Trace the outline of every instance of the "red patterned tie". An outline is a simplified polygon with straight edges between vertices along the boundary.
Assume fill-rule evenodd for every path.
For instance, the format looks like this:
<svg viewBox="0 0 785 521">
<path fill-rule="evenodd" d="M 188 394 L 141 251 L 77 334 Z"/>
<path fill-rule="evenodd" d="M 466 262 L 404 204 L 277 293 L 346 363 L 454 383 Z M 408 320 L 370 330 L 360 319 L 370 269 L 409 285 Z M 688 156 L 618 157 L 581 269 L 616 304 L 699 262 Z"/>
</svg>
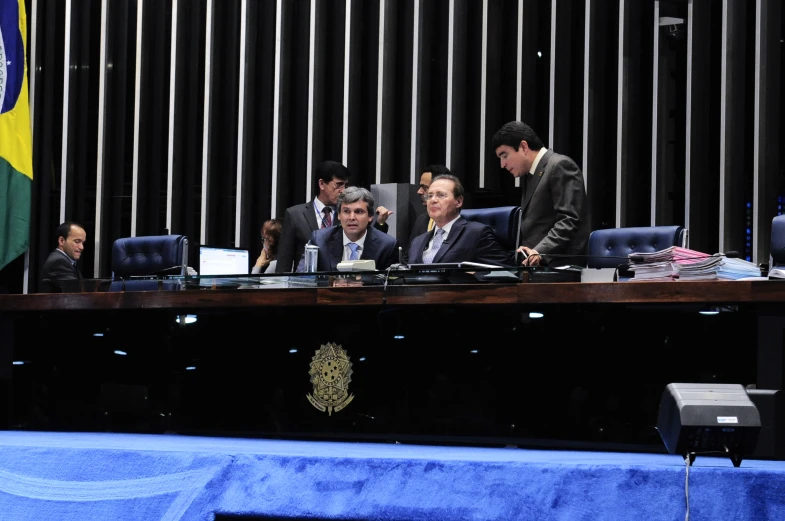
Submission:
<svg viewBox="0 0 785 521">
<path fill-rule="evenodd" d="M 332 226 L 332 221 L 331 214 L 332 208 L 326 205 L 323 209 L 324 216 L 323 221 L 323 228 L 330 227 Z"/>
</svg>

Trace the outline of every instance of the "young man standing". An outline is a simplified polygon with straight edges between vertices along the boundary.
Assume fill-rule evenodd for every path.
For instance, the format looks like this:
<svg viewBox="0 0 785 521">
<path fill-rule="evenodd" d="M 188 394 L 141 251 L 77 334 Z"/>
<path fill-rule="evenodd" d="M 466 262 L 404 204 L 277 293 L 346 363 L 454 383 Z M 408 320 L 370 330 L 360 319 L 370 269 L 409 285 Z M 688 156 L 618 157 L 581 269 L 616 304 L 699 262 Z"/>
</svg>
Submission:
<svg viewBox="0 0 785 521">
<path fill-rule="evenodd" d="M 585 185 L 581 170 L 572 159 L 547 149 L 534 131 L 527 124 L 517 121 L 507 122 L 493 137 L 492 144 L 501 166 L 517 178 L 522 178 L 523 193 L 521 205 L 520 245 L 518 252 L 524 254 L 523 264 L 532 266 L 546 264 L 551 267 L 570 264 L 585 265 L 589 231 Z"/>
</svg>

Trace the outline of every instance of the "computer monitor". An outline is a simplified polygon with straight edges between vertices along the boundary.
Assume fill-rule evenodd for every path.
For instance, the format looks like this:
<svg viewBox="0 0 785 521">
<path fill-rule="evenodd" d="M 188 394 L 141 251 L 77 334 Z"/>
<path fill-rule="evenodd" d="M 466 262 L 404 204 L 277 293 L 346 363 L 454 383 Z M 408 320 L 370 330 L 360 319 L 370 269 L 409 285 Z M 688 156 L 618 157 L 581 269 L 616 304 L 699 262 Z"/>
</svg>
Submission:
<svg viewBox="0 0 785 521">
<path fill-rule="evenodd" d="M 200 276 L 207 275 L 248 275 L 250 271 L 249 266 L 249 251 L 245 249 L 226 247 L 205 246 L 201 245 L 199 252 L 199 268 L 198 272 Z"/>
</svg>

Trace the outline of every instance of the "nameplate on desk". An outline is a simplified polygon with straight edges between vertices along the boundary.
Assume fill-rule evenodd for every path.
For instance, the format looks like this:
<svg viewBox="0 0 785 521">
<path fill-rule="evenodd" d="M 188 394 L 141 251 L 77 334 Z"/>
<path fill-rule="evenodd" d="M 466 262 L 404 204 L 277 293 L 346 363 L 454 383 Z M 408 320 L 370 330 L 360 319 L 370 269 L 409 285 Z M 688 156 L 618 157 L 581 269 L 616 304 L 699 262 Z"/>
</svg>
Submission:
<svg viewBox="0 0 785 521">
<path fill-rule="evenodd" d="M 371 259 L 372 260 L 357 260 L 343 261 L 337 264 L 337 270 L 342 272 L 365 271 L 376 271 L 375 261 Z"/>
<path fill-rule="evenodd" d="M 581 282 L 591 283 L 592 282 L 615 282 L 617 270 L 616 268 L 583 268 L 581 272 Z"/>
</svg>

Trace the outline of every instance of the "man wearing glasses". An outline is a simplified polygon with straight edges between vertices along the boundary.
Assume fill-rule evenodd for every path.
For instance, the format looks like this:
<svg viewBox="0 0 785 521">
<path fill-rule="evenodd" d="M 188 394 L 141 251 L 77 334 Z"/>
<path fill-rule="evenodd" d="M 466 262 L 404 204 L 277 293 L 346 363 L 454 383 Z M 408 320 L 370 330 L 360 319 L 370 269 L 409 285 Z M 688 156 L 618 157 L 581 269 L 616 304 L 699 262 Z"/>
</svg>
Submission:
<svg viewBox="0 0 785 521">
<path fill-rule="evenodd" d="M 317 166 L 314 175 L 314 200 L 289 207 L 285 212 L 278 251 L 276 273 L 289 273 L 294 272 L 295 262 L 302 257 L 306 244 L 310 239 L 313 232 L 320 229 L 337 225 L 336 206 L 338 197 L 344 190 L 347 185 L 350 175 L 349 170 L 343 165 L 334 161 L 325 161 Z"/>
<path fill-rule="evenodd" d="M 434 177 L 425 196 L 428 214 L 435 224 L 433 230 L 415 237 L 411 243 L 408 259 L 410 264 L 436 263 L 473 262 L 501 266 L 513 266 L 512 252 L 506 251 L 498 241 L 492 229 L 488 226 L 481 223 L 464 219 L 460 214 L 464 198 L 464 189 L 459 179 L 450 173 Z"/>
</svg>

